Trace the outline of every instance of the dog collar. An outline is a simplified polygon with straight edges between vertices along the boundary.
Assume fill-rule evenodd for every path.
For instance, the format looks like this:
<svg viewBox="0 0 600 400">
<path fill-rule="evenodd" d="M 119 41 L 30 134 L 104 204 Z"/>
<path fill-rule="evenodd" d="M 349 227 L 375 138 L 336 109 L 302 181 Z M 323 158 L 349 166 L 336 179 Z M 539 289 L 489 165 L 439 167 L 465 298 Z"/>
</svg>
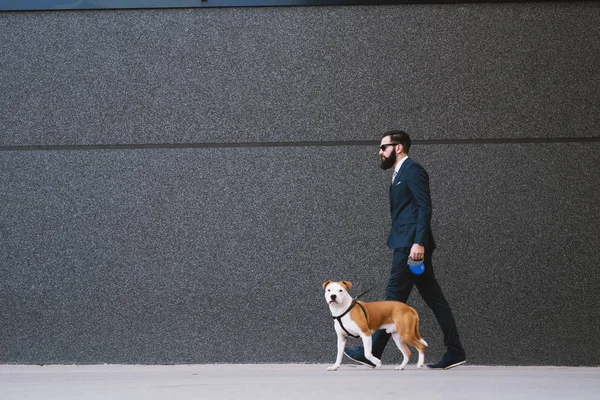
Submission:
<svg viewBox="0 0 600 400">
<path fill-rule="evenodd" d="M 357 305 L 361 308 L 368 322 L 368 317 L 365 308 L 359 303 L 355 300 L 354 299 L 349 307 L 345 312 L 338 316 L 333 316 L 334 319 L 337 320 L 341 328 L 350 336 L 356 338 L 360 336 L 351 334 L 344 326 L 342 322 L 342 317 L 343 317 L 350 312 L 352 308 L 353 308 Z"/>
</svg>

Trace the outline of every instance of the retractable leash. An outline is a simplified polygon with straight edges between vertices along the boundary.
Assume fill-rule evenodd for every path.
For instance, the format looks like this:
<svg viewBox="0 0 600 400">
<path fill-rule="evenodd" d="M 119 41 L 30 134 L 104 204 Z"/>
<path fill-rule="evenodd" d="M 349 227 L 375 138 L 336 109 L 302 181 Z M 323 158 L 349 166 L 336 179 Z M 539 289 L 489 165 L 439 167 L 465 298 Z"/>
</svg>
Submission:
<svg viewBox="0 0 600 400">
<path fill-rule="evenodd" d="M 415 275 L 419 275 L 423 274 L 425 270 L 424 259 L 420 260 L 413 260 L 410 256 L 408 259 L 408 263 L 407 263 L 411 272 Z"/>
</svg>

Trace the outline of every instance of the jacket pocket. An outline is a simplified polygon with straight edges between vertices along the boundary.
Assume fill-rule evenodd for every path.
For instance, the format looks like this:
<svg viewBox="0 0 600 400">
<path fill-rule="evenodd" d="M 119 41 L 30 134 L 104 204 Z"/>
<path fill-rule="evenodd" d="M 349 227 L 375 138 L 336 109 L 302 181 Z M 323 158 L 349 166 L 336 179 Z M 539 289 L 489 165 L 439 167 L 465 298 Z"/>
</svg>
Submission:
<svg viewBox="0 0 600 400">
<path fill-rule="evenodd" d="M 406 223 L 406 224 L 399 225 L 399 224 L 394 225 L 393 230 L 394 233 L 397 237 L 405 239 L 413 240 L 416 234 L 416 227 L 417 226 Z"/>
<path fill-rule="evenodd" d="M 404 217 L 406 218 L 401 218 L 395 221 L 394 226 L 394 227 L 399 226 L 401 226 L 409 224 L 415 224 L 417 223 L 417 219 L 413 217 Z"/>
</svg>

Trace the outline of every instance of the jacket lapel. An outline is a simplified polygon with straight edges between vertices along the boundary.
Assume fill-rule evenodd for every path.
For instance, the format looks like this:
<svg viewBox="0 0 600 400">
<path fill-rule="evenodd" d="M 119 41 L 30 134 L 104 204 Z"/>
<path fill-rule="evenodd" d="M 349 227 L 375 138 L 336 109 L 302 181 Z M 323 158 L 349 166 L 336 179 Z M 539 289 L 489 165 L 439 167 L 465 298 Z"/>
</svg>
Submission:
<svg viewBox="0 0 600 400">
<path fill-rule="evenodd" d="M 400 182 L 401 182 L 402 178 L 403 175 L 407 168 L 407 165 L 413 161 L 409 158 L 407 158 L 403 163 L 394 180 L 392 184 L 394 186 Z"/>
<path fill-rule="evenodd" d="M 402 181 L 402 177 L 407 168 L 408 163 L 413 161 L 409 158 L 407 158 L 403 163 L 401 167 L 389 188 L 389 194 L 390 206 L 392 206 L 393 200 L 393 189 L 396 185 Z"/>
</svg>

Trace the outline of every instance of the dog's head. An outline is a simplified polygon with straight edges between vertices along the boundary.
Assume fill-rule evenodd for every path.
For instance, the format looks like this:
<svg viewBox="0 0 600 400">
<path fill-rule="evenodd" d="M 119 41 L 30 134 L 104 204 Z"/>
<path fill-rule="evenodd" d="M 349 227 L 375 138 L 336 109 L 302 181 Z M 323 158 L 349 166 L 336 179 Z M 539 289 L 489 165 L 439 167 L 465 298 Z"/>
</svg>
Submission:
<svg viewBox="0 0 600 400">
<path fill-rule="evenodd" d="M 345 302 L 351 296 L 347 293 L 352 287 L 352 283 L 348 281 L 333 282 L 329 280 L 323 283 L 323 287 L 325 290 L 325 298 L 328 304 L 332 304 L 334 303 L 341 304 Z"/>
</svg>

